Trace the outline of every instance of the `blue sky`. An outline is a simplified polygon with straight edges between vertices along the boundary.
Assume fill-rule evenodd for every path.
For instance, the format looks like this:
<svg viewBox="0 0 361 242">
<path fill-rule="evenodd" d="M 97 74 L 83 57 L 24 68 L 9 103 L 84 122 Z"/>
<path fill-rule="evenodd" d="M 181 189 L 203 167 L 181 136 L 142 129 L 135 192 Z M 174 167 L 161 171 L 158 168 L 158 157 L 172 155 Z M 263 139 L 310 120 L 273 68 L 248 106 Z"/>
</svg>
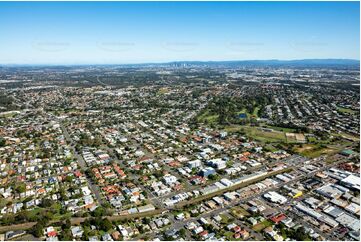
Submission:
<svg viewBox="0 0 361 242">
<path fill-rule="evenodd" d="M 37 64 L 87 64 L 163 62 L 181 60 L 232 60 L 277 59 L 336 58 L 346 58 L 359 59 L 360 47 L 360 27 L 359 2 L 0 2 L 0 63 Z"/>
</svg>

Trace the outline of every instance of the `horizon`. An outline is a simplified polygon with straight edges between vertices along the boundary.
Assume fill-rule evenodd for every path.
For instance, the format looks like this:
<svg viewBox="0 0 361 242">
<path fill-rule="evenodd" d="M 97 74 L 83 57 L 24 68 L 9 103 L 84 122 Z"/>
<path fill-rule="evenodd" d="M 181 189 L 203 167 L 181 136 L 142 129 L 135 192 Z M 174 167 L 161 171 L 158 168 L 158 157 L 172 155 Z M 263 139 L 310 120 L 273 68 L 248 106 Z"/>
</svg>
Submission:
<svg viewBox="0 0 361 242">
<path fill-rule="evenodd" d="M 199 63 L 220 63 L 243 62 L 284 62 L 296 62 L 305 61 L 303 62 L 312 61 L 336 61 L 341 62 L 346 61 L 359 62 L 356 64 L 360 65 L 360 59 L 333 58 L 325 58 L 319 59 L 313 58 L 311 59 L 256 59 L 234 60 L 223 60 L 219 61 L 215 60 L 177 60 L 161 62 L 154 62 L 124 63 L 80 63 L 76 64 L 50 63 L 41 63 L 31 64 L 14 63 L 6 64 L 0 63 L 0 66 L 93 66 L 120 65 L 118 66 L 127 65 L 158 65 L 176 63 L 190 63 L 194 62 Z M 339 65 L 345 65 L 347 64 L 341 63 Z M 329 63 L 323 63 L 326 65 Z"/>
<path fill-rule="evenodd" d="M 359 61 L 360 27 L 359 2 L 0 2 L 0 65 L 115 65 L 158 64 L 172 62 L 187 62 L 198 61 L 202 62 L 233 61 L 278 60 L 286 61 L 312 59 L 350 59 Z"/>
</svg>

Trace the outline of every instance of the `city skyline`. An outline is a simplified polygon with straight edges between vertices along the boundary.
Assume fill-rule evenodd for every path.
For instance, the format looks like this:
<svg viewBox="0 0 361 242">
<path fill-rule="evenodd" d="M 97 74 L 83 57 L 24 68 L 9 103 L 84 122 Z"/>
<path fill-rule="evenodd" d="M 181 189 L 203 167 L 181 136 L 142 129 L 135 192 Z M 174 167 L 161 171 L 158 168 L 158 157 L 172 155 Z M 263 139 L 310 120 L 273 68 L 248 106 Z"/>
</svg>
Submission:
<svg viewBox="0 0 361 242">
<path fill-rule="evenodd" d="M 217 61 L 240 60 L 262 60 L 277 59 L 284 60 L 307 59 L 359 59 L 359 2 L 131 2 L 7 2 L 0 2 L 0 9 L 0 64 L 104 64 L 157 63 L 176 61 Z"/>
</svg>

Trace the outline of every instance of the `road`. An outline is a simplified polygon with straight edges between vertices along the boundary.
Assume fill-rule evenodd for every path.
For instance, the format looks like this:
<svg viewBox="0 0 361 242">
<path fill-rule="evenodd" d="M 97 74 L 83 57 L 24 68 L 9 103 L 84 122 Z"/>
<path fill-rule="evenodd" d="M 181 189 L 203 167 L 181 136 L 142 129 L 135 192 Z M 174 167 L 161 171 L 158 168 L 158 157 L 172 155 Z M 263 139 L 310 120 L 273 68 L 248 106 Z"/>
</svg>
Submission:
<svg viewBox="0 0 361 242">
<path fill-rule="evenodd" d="M 62 122 L 60 122 L 60 126 L 63 132 L 65 138 L 69 144 L 76 159 L 79 165 L 84 171 L 88 169 L 88 167 L 82 156 L 78 154 L 74 146 L 74 142 L 70 136 L 66 128 Z M 89 187 L 98 202 L 98 204 L 104 204 L 101 193 L 98 186 L 95 184 L 94 184 L 92 180 L 86 176 L 87 182 L 88 180 Z"/>
</svg>

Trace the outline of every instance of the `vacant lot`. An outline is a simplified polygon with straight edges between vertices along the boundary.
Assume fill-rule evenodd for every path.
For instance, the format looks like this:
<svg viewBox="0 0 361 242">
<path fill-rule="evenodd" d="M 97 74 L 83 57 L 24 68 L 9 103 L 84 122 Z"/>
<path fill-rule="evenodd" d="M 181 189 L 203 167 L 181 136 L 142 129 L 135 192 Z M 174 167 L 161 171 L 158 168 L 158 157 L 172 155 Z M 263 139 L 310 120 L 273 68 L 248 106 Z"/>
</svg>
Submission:
<svg viewBox="0 0 361 242">
<path fill-rule="evenodd" d="M 232 125 L 234 126 L 229 126 L 224 129 L 229 132 L 244 131 L 247 136 L 256 140 L 263 142 L 278 142 L 282 141 L 283 142 L 287 142 L 286 137 L 284 132 L 273 130 L 275 131 L 266 131 L 261 129 L 261 127 L 256 127 L 237 125 Z"/>
<path fill-rule="evenodd" d="M 232 215 L 238 218 L 241 218 L 246 217 L 251 215 L 244 209 L 240 207 L 235 207 L 230 210 Z"/>
<path fill-rule="evenodd" d="M 294 149 L 293 150 L 301 155 L 311 158 L 320 157 L 318 156 L 324 155 L 328 155 L 339 152 L 339 150 L 337 149 L 326 146 L 324 147 L 319 145 L 311 144 L 304 144 L 299 146 L 294 147 Z"/>
</svg>

